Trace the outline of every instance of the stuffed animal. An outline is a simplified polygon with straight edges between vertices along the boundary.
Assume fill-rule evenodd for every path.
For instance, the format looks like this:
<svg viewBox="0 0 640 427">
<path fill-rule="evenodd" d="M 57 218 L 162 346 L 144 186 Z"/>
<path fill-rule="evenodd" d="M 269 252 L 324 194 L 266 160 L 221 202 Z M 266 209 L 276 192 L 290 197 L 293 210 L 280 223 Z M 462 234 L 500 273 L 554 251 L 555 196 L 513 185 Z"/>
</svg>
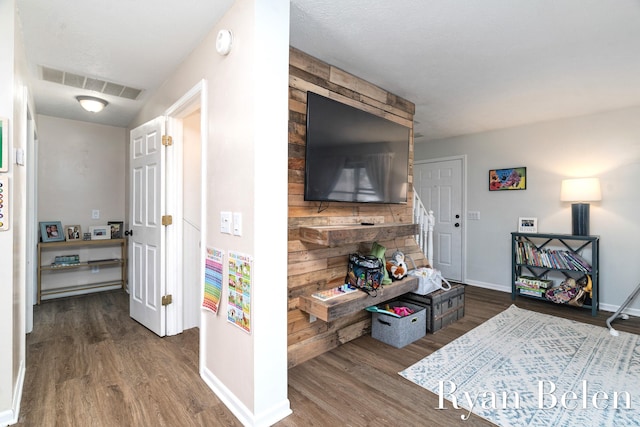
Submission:
<svg viewBox="0 0 640 427">
<path fill-rule="evenodd" d="M 407 275 L 408 271 L 407 266 L 405 262 L 405 255 L 399 251 L 395 251 L 392 255 L 391 259 L 386 262 L 386 268 L 390 275 L 393 279 L 398 280 L 403 278 Z"/>
</svg>

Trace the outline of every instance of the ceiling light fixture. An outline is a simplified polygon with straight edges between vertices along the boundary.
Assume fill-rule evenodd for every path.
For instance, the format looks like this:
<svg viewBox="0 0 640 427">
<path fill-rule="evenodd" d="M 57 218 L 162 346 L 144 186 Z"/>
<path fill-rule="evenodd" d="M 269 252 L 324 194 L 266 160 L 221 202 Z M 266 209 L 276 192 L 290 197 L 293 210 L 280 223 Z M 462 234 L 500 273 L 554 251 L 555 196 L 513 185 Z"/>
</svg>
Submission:
<svg viewBox="0 0 640 427">
<path fill-rule="evenodd" d="M 100 111 L 109 104 L 106 100 L 100 98 L 89 96 L 77 96 L 76 98 L 82 107 L 87 111 L 94 113 L 100 112 Z"/>
</svg>

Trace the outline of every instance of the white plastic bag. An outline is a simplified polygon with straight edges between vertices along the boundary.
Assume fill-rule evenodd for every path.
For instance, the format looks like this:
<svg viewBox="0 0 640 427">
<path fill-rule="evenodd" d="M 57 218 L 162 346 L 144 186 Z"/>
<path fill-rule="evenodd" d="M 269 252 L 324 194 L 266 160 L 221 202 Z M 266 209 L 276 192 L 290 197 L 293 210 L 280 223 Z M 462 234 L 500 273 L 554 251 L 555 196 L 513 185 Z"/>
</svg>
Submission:
<svg viewBox="0 0 640 427">
<path fill-rule="evenodd" d="M 419 281 L 419 285 L 417 290 L 413 292 L 422 296 L 441 289 L 450 290 L 452 285 L 442 276 L 441 272 L 432 268 L 424 267 L 422 268 L 416 269 L 409 272 L 409 275 L 418 277 Z"/>
</svg>

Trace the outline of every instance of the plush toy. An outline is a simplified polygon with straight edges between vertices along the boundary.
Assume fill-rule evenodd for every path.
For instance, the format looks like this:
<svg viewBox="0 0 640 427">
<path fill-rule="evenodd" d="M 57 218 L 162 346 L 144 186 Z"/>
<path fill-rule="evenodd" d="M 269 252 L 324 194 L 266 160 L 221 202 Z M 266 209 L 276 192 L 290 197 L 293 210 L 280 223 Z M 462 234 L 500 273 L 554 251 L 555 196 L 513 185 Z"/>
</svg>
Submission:
<svg viewBox="0 0 640 427">
<path fill-rule="evenodd" d="M 407 266 L 405 262 L 405 255 L 399 251 L 395 251 L 392 255 L 391 259 L 386 262 L 386 268 L 392 278 L 398 280 L 403 278 L 407 275 L 408 271 Z"/>
<path fill-rule="evenodd" d="M 583 289 L 584 291 L 589 293 L 590 298 L 592 298 L 592 286 L 593 286 L 591 277 L 588 275 L 586 275 L 587 280 L 587 284 L 585 285 Z"/>
</svg>

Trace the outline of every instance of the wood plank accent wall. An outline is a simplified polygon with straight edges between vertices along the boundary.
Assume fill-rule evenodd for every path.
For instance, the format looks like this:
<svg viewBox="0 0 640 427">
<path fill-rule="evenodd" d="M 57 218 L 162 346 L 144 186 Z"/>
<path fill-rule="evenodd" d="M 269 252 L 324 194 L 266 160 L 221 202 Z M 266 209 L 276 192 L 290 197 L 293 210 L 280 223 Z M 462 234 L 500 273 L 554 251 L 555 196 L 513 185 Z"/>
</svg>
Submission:
<svg viewBox="0 0 640 427">
<path fill-rule="evenodd" d="M 289 146 L 288 271 L 288 364 L 292 367 L 362 335 L 370 333 L 372 315 L 364 310 L 328 323 L 318 320 L 309 323 L 309 315 L 299 309 L 298 298 L 302 295 L 308 295 L 318 290 L 327 289 L 341 285 L 347 272 L 347 257 L 349 253 L 358 252 L 369 254 L 373 241 L 329 247 L 301 241 L 299 231 L 300 226 L 318 226 L 356 224 L 363 222 L 386 223 L 412 223 L 413 171 L 413 118 L 415 110 L 414 104 L 378 87 L 295 49 L 290 48 L 289 100 Z M 311 91 L 410 127 L 409 203 L 405 205 L 336 202 L 323 205 L 319 211 L 319 202 L 304 202 L 305 141 L 306 137 L 306 105 L 307 91 Z M 403 237 L 377 243 L 387 247 L 387 258 L 397 249 L 410 256 L 419 267 L 428 264 L 415 239 Z"/>
</svg>

